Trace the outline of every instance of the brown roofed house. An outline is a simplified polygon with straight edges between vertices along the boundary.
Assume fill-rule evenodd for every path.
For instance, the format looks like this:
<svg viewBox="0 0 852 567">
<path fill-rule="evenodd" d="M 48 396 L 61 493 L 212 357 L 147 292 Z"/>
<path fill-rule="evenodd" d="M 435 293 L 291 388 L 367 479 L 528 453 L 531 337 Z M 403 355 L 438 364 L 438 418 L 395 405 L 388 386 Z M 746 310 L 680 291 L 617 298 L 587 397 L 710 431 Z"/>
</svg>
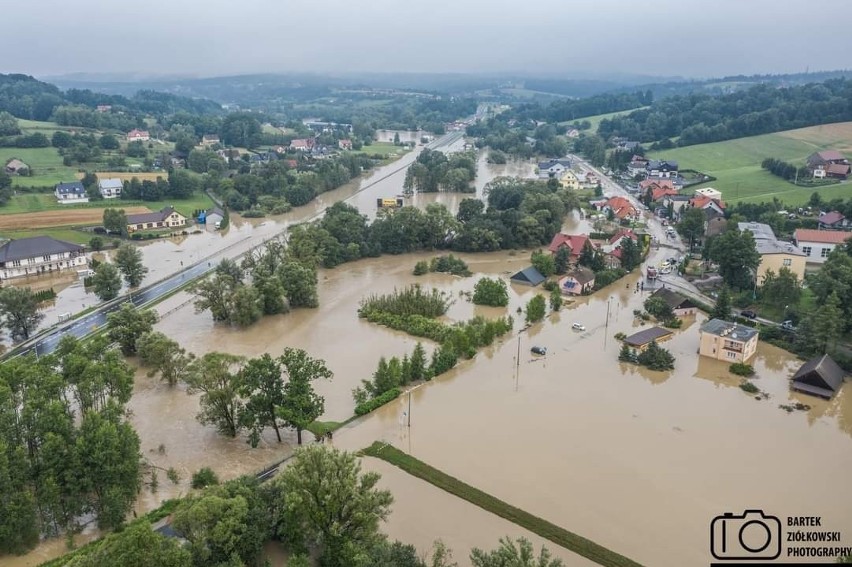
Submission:
<svg viewBox="0 0 852 567">
<path fill-rule="evenodd" d="M 157 212 L 135 214 L 127 215 L 128 232 L 132 232 L 140 230 L 149 229 L 176 228 L 185 226 L 187 222 L 186 217 L 179 213 L 172 207 L 168 206 Z"/>
<path fill-rule="evenodd" d="M 652 342 L 658 342 L 669 338 L 674 334 L 671 330 L 660 327 L 651 327 L 638 332 L 624 339 L 624 343 L 636 350 L 643 351 L 648 348 Z"/>
<path fill-rule="evenodd" d="M 12 175 L 26 175 L 29 169 L 28 165 L 15 157 L 5 164 L 5 173 Z"/>
<path fill-rule="evenodd" d="M 663 300 L 672 310 L 676 316 L 694 315 L 697 311 L 697 307 L 691 300 L 668 288 L 661 288 L 652 294 L 651 297 L 657 297 Z"/>
<path fill-rule="evenodd" d="M 593 291 L 595 283 L 595 274 L 591 269 L 581 266 L 577 266 L 560 279 L 558 283 L 560 291 L 564 294 L 580 295 Z"/>
</svg>

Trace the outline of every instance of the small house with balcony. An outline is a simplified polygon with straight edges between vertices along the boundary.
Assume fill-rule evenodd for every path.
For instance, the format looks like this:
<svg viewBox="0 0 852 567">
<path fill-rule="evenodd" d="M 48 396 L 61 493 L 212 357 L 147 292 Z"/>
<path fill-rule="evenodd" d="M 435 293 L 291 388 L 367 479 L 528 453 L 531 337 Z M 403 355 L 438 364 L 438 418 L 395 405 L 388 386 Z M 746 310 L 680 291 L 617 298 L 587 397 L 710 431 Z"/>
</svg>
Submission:
<svg viewBox="0 0 852 567">
<path fill-rule="evenodd" d="M 747 361 L 755 354 L 757 346 L 759 333 L 757 329 L 719 319 L 713 319 L 704 323 L 700 329 L 699 355 L 731 363 L 743 363 Z"/>
<path fill-rule="evenodd" d="M 61 182 L 55 185 L 54 194 L 59 204 L 68 204 L 87 203 L 89 199 L 85 188 L 80 180 L 72 182 Z"/>
</svg>

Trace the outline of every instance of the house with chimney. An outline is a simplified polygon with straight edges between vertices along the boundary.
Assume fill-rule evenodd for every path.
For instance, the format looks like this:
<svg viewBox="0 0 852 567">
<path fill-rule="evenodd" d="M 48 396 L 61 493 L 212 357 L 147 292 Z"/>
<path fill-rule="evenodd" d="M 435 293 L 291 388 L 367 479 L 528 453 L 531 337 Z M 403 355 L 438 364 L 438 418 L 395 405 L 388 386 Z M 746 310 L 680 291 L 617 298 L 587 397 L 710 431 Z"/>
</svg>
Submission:
<svg viewBox="0 0 852 567">
<path fill-rule="evenodd" d="M 561 233 L 557 233 L 553 238 L 548 248 L 552 254 L 556 254 L 563 247 L 569 249 L 569 263 L 573 265 L 577 264 L 584 249 L 588 248 L 593 250 L 596 247 L 587 234 L 572 235 Z"/>
</svg>

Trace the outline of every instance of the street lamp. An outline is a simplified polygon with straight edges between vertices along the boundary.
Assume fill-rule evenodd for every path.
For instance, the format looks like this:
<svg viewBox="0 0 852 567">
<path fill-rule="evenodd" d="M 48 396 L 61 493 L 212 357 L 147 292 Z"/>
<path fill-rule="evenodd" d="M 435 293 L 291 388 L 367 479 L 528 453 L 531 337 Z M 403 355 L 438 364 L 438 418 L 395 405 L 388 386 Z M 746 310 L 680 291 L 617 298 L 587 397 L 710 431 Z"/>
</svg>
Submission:
<svg viewBox="0 0 852 567">
<path fill-rule="evenodd" d="M 406 414 L 407 420 L 407 427 L 410 428 L 411 426 L 411 393 L 415 390 L 425 385 L 425 382 L 408 390 L 408 403 L 407 416 Z"/>
</svg>

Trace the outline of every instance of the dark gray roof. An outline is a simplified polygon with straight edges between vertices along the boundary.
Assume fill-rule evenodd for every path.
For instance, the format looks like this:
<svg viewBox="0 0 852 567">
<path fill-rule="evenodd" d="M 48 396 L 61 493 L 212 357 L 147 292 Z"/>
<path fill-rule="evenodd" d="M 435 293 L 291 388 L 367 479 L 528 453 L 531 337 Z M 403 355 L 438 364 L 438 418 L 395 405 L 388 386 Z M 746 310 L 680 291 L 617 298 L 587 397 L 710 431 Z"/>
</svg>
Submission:
<svg viewBox="0 0 852 567">
<path fill-rule="evenodd" d="M 819 395 L 825 395 L 814 390 L 828 391 L 833 394 L 840 388 L 846 373 L 832 358 L 826 354 L 816 357 L 804 363 L 793 377 L 793 388 Z"/>
<path fill-rule="evenodd" d="M 0 262 L 8 262 L 16 260 L 39 257 L 50 254 L 56 254 L 68 252 L 80 252 L 84 250 L 83 246 L 55 239 L 48 236 L 36 236 L 38 237 L 25 238 L 7 241 L 0 249 Z"/>
<path fill-rule="evenodd" d="M 511 281 L 528 284 L 532 286 L 536 286 L 543 282 L 546 279 L 535 267 L 531 266 L 524 269 L 511 276 Z"/>
<path fill-rule="evenodd" d="M 210 209 L 206 212 L 207 216 L 209 216 L 215 214 L 224 217 L 224 212 L 221 208 L 217 207 L 212 207 L 214 208 Z"/>
<path fill-rule="evenodd" d="M 61 194 L 85 194 L 85 189 L 82 183 L 78 181 L 73 182 L 65 183 L 64 182 L 58 183 L 55 187 L 55 191 Z"/>
<path fill-rule="evenodd" d="M 692 301 L 670 289 L 666 288 L 661 288 L 652 294 L 652 297 L 660 297 L 671 309 L 688 308 L 696 307 Z"/>
<path fill-rule="evenodd" d="M 648 162 L 646 167 L 650 170 L 658 170 L 662 169 L 677 170 L 678 168 L 678 162 L 671 160 L 652 160 Z"/>
<path fill-rule="evenodd" d="M 624 339 L 624 342 L 629 345 L 637 347 L 645 345 L 655 340 L 666 337 L 673 334 L 671 330 L 660 327 L 652 327 L 638 332 Z"/>
<path fill-rule="evenodd" d="M 746 342 L 758 334 L 758 330 L 750 327 L 718 319 L 712 319 L 701 325 L 701 331 L 728 338 L 739 341 Z"/>
<path fill-rule="evenodd" d="M 127 215 L 127 222 L 129 225 L 149 223 L 161 222 L 174 212 L 174 207 L 166 207 L 161 210 L 156 212 L 135 214 Z"/>
</svg>

